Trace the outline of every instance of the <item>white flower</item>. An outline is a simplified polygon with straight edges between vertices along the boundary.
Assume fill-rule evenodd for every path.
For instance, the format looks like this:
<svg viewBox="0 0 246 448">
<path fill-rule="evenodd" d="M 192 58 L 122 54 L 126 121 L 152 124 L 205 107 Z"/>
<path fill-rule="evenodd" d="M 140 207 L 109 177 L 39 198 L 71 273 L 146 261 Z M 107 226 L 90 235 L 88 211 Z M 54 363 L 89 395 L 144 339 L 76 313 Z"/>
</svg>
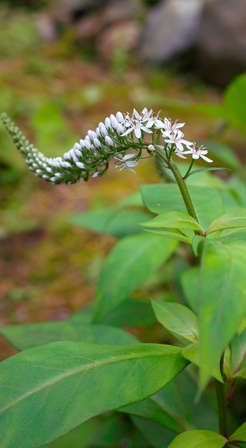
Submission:
<svg viewBox="0 0 246 448">
<path fill-rule="evenodd" d="M 183 154 L 192 154 L 192 158 L 196 160 L 200 157 L 204 160 L 209 163 L 211 163 L 214 161 L 205 156 L 208 154 L 208 150 L 206 150 L 204 146 L 196 147 L 196 145 L 194 142 L 193 145 L 188 151 L 184 151 Z"/>
<path fill-rule="evenodd" d="M 125 114 L 125 119 L 124 124 L 126 128 L 128 128 L 122 135 L 122 136 L 126 136 L 132 132 L 134 132 L 136 138 L 140 139 L 142 134 L 141 135 L 141 131 L 148 133 L 152 133 L 152 131 L 148 128 L 151 127 L 147 125 L 146 122 L 148 119 L 148 117 L 146 117 L 147 109 L 143 109 L 142 114 L 140 114 L 135 110 L 137 109 L 133 109 L 133 113 L 131 118 L 129 114 Z"/>
<path fill-rule="evenodd" d="M 138 165 L 138 162 L 133 160 L 128 160 L 134 157 L 136 156 L 133 154 L 127 154 L 124 156 L 121 155 L 123 154 L 119 154 L 114 157 L 116 160 L 120 162 L 121 163 L 116 164 L 115 167 L 120 169 L 120 171 L 124 169 L 125 169 L 134 173 L 136 172 L 132 169 L 132 168 Z"/>
<path fill-rule="evenodd" d="M 171 131 L 172 133 L 178 131 L 176 130 L 184 126 L 185 123 L 177 123 L 177 121 L 173 122 L 170 120 L 172 119 L 164 118 L 164 127 L 166 131 Z"/>
<path fill-rule="evenodd" d="M 191 142 L 184 139 L 183 140 L 184 134 L 178 129 L 173 132 L 168 130 L 166 131 L 162 131 L 162 134 L 164 138 L 164 142 L 173 145 L 173 143 L 176 147 L 178 151 L 183 152 L 184 149 L 183 146 L 184 145 L 188 147 L 192 145 L 192 142 Z"/>
</svg>

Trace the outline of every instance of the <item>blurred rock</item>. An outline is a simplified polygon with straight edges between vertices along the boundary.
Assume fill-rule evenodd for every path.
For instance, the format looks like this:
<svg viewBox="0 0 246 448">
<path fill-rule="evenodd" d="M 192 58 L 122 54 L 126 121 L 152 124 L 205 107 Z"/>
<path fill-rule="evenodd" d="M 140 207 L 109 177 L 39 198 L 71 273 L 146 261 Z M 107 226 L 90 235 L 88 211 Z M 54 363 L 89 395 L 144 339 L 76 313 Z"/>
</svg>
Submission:
<svg viewBox="0 0 246 448">
<path fill-rule="evenodd" d="M 100 56 L 104 59 L 110 61 L 115 56 L 117 51 L 123 52 L 127 53 L 135 48 L 136 48 L 139 38 L 141 31 L 141 27 L 138 21 L 130 20 L 120 22 L 107 27 L 97 40 L 97 49 Z"/>
<path fill-rule="evenodd" d="M 143 33 L 141 48 L 141 53 L 144 60 L 156 64 L 163 64 L 167 62 L 176 55 L 183 52 L 194 45 L 196 39 L 201 11 L 203 4 L 203 0 L 165 0 L 152 9 L 149 14 Z"/>
<path fill-rule="evenodd" d="M 104 19 L 105 23 L 111 23 L 118 22 L 124 20 L 128 20 L 139 19 L 141 15 L 144 11 L 143 4 L 141 0 L 108 0 L 104 9 Z"/>
<path fill-rule="evenodd" d="M 225 87 L 236 75 L 246 71 L 246 0 L 206 0 L 201 17 L 197 39 L 197 54 L 196 67 L 199 74 L 207 81 L 220 87 Z"/>
<path fill-rule="evenodd" d="M 40 12 L 36 14 L 36 23 L 39 34 L 41 37 L 45 42 L 49 42 L 57 39 L 58 35 L 57 28 L 53 19 L 49 14 Z"/>
</svg>

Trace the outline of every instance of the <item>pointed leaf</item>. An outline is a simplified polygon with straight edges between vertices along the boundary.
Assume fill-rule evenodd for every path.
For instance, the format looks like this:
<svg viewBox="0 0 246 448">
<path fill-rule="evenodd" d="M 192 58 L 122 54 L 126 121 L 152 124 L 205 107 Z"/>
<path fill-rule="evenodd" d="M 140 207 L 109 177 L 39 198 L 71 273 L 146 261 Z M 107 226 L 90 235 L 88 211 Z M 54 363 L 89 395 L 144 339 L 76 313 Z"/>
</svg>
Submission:
<svg viewBox="0 0 246 448">
<path fill-rule="evenodd" d="M 230 437 L 230 441 L 239 441 L 246 442 L 246 422 L 244 422 Z"/>
<path fill-rule="evenodd" d="M 157 344 L 148 344 L 125 346 L 96 345 L 71 342 L 57 342 L 24 351 L 2 362 L 0 366 L 0 416 L 1 448 L 8 448 L 18 446 L 18 448 L 37 448 L 61 436 L 88 419 L 103 412 L 115 409 L 146 398 L 154 394 L 186 367 L 187 361 L 181 356 L 179 348 Z"/>
<path fill-rule="evenodd" d="M 156 235 L 151 235 L 143 233 L 126 238 L 120 241 L 114 248 L 104 263 L 100 275 L 97 287 L 94 322 L 100 322 L 130 294 L 144 283 L 149 276 L 170 256 L 176 248 L 177 244 L 174 240 L 166 239 Z"/>
<path fill-rule="evenodd" d="M 157 318 L 160 323 L 173 334 L 180 336 L 192 342 L 197 342 L 199 337 L 198 330 L 198 320 L 194 313 L 189 309 L 183 305 L 177 303 L 169 302 L 157 302 L 152 300 L 152 305 Z"/>
<path fill-rule="evenodd" d="M 207 234 L 218 231 L 226 229 L 237 228 L 243 227 L 244 229 L 246 226 L 246 208 L 240 208 L 231 211 L 221 216 L 210 224 L 209 228 L 206 231 Z"/>
<path fill-rule="evenodd" d="M 246 245 L 243 241 L 224 244 L 207 239 L 205 240 L 199 279 L 199 297 L 200 305 L 199 316 L 201 348 L 201 385 L 204 386 L 208 380 L 209 376 L 218 363 L 221 355 L 226 346 L 233 336 L 246 313 L 246 299 L 245 276 L 246 254 Z"/>
<path fill-rule="evenodd" d="M 179 230 L 197 230 L 199 231 L 203 229 L 199 225 L 196 220 L 187 214 L 182 212 L 170 211 L 172 212 L 163 213 L 159 215 L 151 220 L 140 224 L 141 227 L 162 228 L 175 228 Z"/>
<path fill-rule="evenodd" d="M 163 228 L 161 229 L 151 229 L 143 227 L 142 231 L 143 230 L 150 233 L 160 235 L 164 237 L 173 239 L 178 241 L 182 241 L 187 243 L 190 244 L 192 243 L 192 240 L 182 232 L 176 229 Z"/>
<path fill-rule="evenodd" d="M 141 186 L 141 191 L 144 204 L 150 211 L 159 215 L 159 214 L 171 211 L 187 213 L 181 194 L 176 184 L 157 184 L 153 185 L 145 185 Z M 222 198 L 219 192 L 212 188 L 202 187 L 193 185 L 189 185 L 188 187 L 198 218 L 199 223 L 203 228 L 207 228 L 213 220 L 214 220 L 224 213 L 224 208 Z"/>
<path fill-rule="evenodd" d="M 187 431 L 177 436 L 169 446 L 168 444 L 168 448 L 223 448 L 227 440 L 226 438 L 221 435 L 211 431 L 203 430 L 190 430 L 192 431 Z"/>
<path fill-rule="evenodd" d="M 104 325 L 100 325 L 82 324 L 79 320 L 75 321 L 69 319 L 59 322 L 49 322 L 33 324 L 0 326 L 0 332 L 13 346 L 19 350 L 24 350 L 52 342 L 63 341 L 73 341 L 100 344 L 120 345 L 136 343 L 138 342 L 134 336 L 122 330 Z"/>
</svg>

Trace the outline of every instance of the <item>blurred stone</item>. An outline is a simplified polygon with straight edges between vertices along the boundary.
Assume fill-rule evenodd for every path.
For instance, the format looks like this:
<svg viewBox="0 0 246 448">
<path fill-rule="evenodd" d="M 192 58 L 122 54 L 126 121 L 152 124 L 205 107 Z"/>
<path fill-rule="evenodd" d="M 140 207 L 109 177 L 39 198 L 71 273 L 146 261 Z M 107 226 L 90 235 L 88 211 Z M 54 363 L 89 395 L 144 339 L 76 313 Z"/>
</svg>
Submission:
<svg viewBox="0 0 246 448">
<path fill-rule="evenodd" d="M 165 63 L 178 54 L 183 52 L 193 46 L 197 36 L 198 26 L 203 4 L 203 0 L 164 0 L 150 11 L 144 30 L 141 47 L 141 54 L 144 60 L 152 63 L 159 64 Z"/>
<path fill-rule="evenodd" d="M 76 23 L 73 26 L 76 38 L 82 39 L 89 38 L 93 38 L 99 34 L 102 30 L 104 26 L 102 15 L 99 13 L 95 14 L 88 15 L 83 18 L 82 18 Z"/>
<path fill-rule="evenodd" d="M 37 14 L 36 15 L 36 23 L 39 34 L 41 37 L 45 42 L 49 42 L 57 39 L 58 35 L 57 28 L 54 21 L 50 15 L 46 13 L 39 13 Z"/>
<path fill-rule="evenodd" d="M 221 87 L 225 87 L 236 75 L 246 71 L 246 4 L 245 0 L 206 0 L 202 14 L 197 39 L 197 55 L 196 66 L 199 74 L 207 81 Z"/>
<path fill-rule="evenodd" d="M 141 31 L 141 27 L 138 21 L 131 20 L 114 24 L 105 29 L 103 33 L 101 33 L 97 41 L 97 49 L 99 54 L 103 59 L 108 60 L 112 60 L 116 54 L 117 51 L 125 52 L 127 53 L 135 48 L 136 48 L 139 38 Z"/>
<path fill-rule="evenodd" d="M 144 10 L 142 0 L 108 0 L 105 7 L 103 11 L 105 23 L 112 23 L 127 20 L 139 19 Z"/>
</svg>

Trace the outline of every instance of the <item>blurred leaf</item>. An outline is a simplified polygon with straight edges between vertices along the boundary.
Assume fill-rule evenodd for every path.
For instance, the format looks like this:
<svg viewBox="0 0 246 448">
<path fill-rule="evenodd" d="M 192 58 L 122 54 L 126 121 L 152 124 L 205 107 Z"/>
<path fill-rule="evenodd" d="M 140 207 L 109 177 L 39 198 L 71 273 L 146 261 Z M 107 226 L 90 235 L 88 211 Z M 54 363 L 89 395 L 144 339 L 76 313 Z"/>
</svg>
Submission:
<svg viewBox="0 0 246 448">
<path fill-rule="evenodd" d="M 139 223 L 145 219 L 149 219 L 150 215 L 149 213 L 137 210 L 124 210 L 117 208 L 113 209 L 105 209 L 87 212 L 79 215 L 74 216 L 68 220 L 74 224 L 84 227 L 95 232 L 109 234 L 118 238 L 121 238 L 131 234 L 138 233 L 140 230 Z"/>
<path fill-rule="evenodd" d="M 132 421 L 141 432 L 151 445 L 151 447 L 158 448 L 163 448 L 166 444 L 171 442 L 175 437 L 176 433 L 153 421 L 148 420 L 140 417 L 136 416 L 132 417 Z"/>
<path fill-rule="evenodd" d="M 103 265 L 97 286 L 94 321 L 97 322 L 103 321 L 105 317 L 135 290 L 142 285 L 159 266 L 166 261 L 176 248 L 177 244 L 175 241 L 159 237 L 155 235 L 139 234 L 133 236 L 129 236 L 118 242 L 107 258 Z"/>
<path fill-rule="evenodd" d="M 59 156 L 70 148 L 75 143 L 75 139 L 74 135 L 66 123 L 65 119 L 62 115 L 60 107 L 55 104 L 55 103 L 43 103 L 36 112 L 32 114 L 30 118 L 32 127 L 35 133 L 36 146 L 49 157 Z"/>
<path fill-rule="evenodd" d="M 172 381 L 154 395 L 146 400 L 136 403 L 130 405 L 119 409 L 119 411 L 146 418 L 154 421 L 177 433 L 181 432 L 184 430 L 194 427 L 191 417 L 188 412 L 183 400 L 174 381 Z"/>
<path fill-rule="evenodd" d="M 194 448 L 192 447 L 201 448 L 223 448 L 228 440 L 221 435 L 211 431 L 201 430 L 192 430 L 183 433 L 177 436 L 169 446 L 168 444 L 168 448 Z"/>
<path fill-rule="evenodd" d="M 0 412 L 2 416 L 0 424 L 1 438 L 1 448 L 16 446 L 20 448 L 27 448 L 31 446 L 39 447 L 61 436 L 90 418 L 103 412 L 125 406 L 136 401 L 140 401 L 155 393 L 186 367 L 187 361 L 182 357 L 178 348 L 156 344 L 150 344 L 123 346 L 96 345 L 71 342 L 57 342 L 27 350 L 9 358 L 1 363 L 0 368 L 1 387 L 0 394 Z M 33 413 L 34 408 L 39 411 Z"/>
<path fill-rule="evenodd" d="M 68 320 L 60 322 L 49 322 L 32 324 L 1 326 L 0 328 L 0 332 L 13 346 L 19 350 L 24 350 L 52 342 L 61 341 L 73 341 L 99 344 L 109 344 L 120 345 L 136 343 L 138 342 L 134 336 L 122 330 L 104 325 L 97 325 L 83 324 L 83 322 L 68 319 Z"/>
<path fill-rule="evenodd" d="M 185 296 L 189 305 L 196 314 L 198 315 L 199 309 L 199 268 L 197 267 L 192 267 L 184 272 L 181 277 L 181 280 L 182 286 L 184 290 Z"/>
<path fill-rule="evenodd" d="M 192 342 L 197 342 L 199 337 L 198 328 L 198 320 L 194 313 L 188 308 L 178 303 L 166 302 L 162 302 L 162 303 L 152 300 L 152 304 L 156 317 L 161 324 L 168 330 L 173 334 L 180 336 Z"/>
<path fill-rule="evenodd" d="M 241 163 L 236 154 L 229 146 L 222 144 L 221 144 L 217 142 L 209 141 L 204 143 L 210 154 L 216 158 L 216 160 L 218 160 L 229 168 L 236 170 L 241 168 Z"/>
<path fill-rule="evenodd" d="M 208 429 L 214 431 L 218 431 L 218 417 L 212 408 L 210 403 L 207 397 L 205 392 L 199 398 L 197 401 L 197 383 L 194 377 L 193 372 L 189 376 L 189 371 L 192 365 L 184 371 L 173 380 L 177 385 L 183 400 L 186 406 L 191 417 L 197 428 L 202 429 Z"/>
<path fill-rule="evenodd" d="M 116 327 L 132 327 L 150 325 L 156 322 L 156 320 L 151 304 L 140 300 L 131 298 L 127 298 L 124 302 L 122 302 L 119 306 L 115 308 L 104 318 L 103 323 L 105 325 Z M 93 317 L 93 308 L 91 307 L 86 308 L 86 309 L 76 313 L 68 319 L 79 322 L 82 324 L 86 323 L 90 324 Z"/>
<path fill-rule="evenodd" d="M 225 118 L 229 120 L 234 126 L 239 127 L 246 134 L 246 112 L 245 108 L 246 98 L 246 72 L 234 79 L 232 83 L 228 86 L 224 94 L 224 102 Z"/>
<path fill-rule="evenodd" d="M 201 386 L 204 387 L 211 373 L 218 364 L 221 354 L 230 340 L 233 336 L 246 313 L 245 267 L 246 261 L 246 244 L 242 241 L 222 244 L 206 239 L 204 246 L 199 279 L 199 298 L 200 302 L 199 313 L 200 334 L 201 346 Z"/>
<path fill-rule="evenodd" d="M 230 371 L 231 377 L 239 371 L 240 367 L 242 367 L 246 356 L 246 331 L 245 329 L 243 333 L 239 335 L 235 335 L 230 345 L 231 351 Z"/>
<path fill-rule="evenodd" d="M 182 197 L 177 185 L 173 184 L 158 184 L 156 185 L 145 185 L 141 186 L 141 190 L 143 201 L 146 207 L 153 213 L 159 214 L 171 211 L 187 213 Z M 207 228 L 213 220 L 217 218 L 224 213 L 224 209 L 222 199 L 218 191 L 211 188 L 190 185 L 189 190 L 198 218 L 199 223 L 203 228 Z"/>
</svg>

